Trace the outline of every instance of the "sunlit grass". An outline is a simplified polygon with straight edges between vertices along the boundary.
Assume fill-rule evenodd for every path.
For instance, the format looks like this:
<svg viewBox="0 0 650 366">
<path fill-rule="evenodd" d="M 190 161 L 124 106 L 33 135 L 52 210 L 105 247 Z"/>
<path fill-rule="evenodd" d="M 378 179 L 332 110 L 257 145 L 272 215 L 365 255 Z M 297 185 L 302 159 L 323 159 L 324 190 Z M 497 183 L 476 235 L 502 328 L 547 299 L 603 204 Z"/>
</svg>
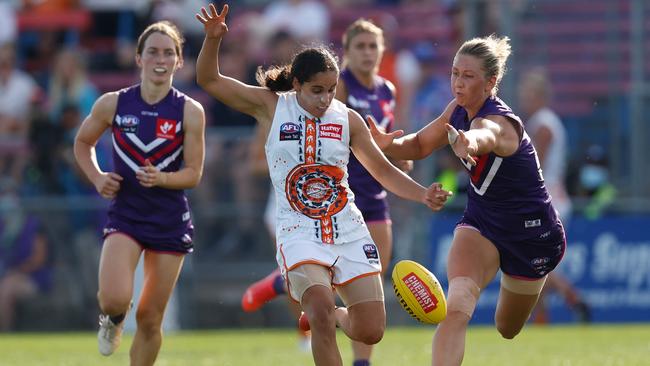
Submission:
<svg viewBox="0 0 650 366">
<path fill-rule="evenodd" d="M 636 366 L 650 365 L 650 325 L 596 325 L 592 326 L 551 326 L 543 327 L 529 326 L 516 338 L 510 341 L 502 339 L 493 327 L 471 327 L 467 338 L 467 350 L 464 365 L 488 366 L 492 365 L 533 366 Z M 284 366 L 313 364 L 310 354 L 299 351 L 296 331 L 282 329 L 222 330 L 198 332 L 182 332 L 166 334 L 161 352 L 156 365 L 280 365 Z M 29 333 L 0 335 L 0 365 L 127 365 L 131 336 L 126 336 L 120 349 L 111 357 L 103 357 L 97 352 L 95 333 Z M 373 356 L 373 366 L 398 366 L 431 365 L 431 342 L 435 327 L 411 327 L 389 328 Z M 338 338 L 345 365 L 351 365 L 350 347 L 344 335 L 339 333 Z"/>
</svg>

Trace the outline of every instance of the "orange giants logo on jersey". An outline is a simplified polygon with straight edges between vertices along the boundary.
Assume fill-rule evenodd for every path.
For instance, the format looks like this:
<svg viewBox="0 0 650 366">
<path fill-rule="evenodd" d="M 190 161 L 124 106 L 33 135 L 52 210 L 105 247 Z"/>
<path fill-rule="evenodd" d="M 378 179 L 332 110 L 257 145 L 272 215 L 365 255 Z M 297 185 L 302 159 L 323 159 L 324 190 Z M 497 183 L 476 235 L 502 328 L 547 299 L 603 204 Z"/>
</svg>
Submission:
<svg viewBox="0 0 650 366">
<path fill-rule="evenodd" d="M 292 208 L 311 218 L 321 220 L 321 238 L 324 243 L 333 243 L 333 233 L 332 216 L 341 211 L 347 203 L 347 193 L 341 182 L 345 173 L 341 168 L 334 166 L 314 164 L 296 166 L 288 175 L 285 187 L 287 198 Z"/>
<path fill-rule="evenodd" d="M 179 121 L 168 119 L 158 118 L 156 122 L 156 137 L 160 138 L 169 139 L 174 139 L 176 135 L 176 126 Z"/>
<path fill-rule="evenodd" d="M 332 215 L 341 211 L 347 203 L 347 193 L 345 188 L 340 183 L 344 175 L 344 171 L 336 166 L 332 166 L 315 164 L 309 165 L 300 165 L 293 169 L 288 175 L 286 183 L 286 193 L 291 206 L 296 210 L 301 212 L 309 217 L 318 219 L 328 215 Z"/>
</svg>

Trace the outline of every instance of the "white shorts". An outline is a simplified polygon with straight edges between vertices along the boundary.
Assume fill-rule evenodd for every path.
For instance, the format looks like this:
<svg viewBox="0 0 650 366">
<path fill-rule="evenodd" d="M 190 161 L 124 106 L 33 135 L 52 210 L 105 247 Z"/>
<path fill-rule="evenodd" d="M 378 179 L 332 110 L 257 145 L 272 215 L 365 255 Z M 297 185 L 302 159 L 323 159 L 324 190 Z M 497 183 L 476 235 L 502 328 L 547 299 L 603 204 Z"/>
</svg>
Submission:
<svg viewBox="0 0 650 366">
<path fill-rule="evenodd" d="M 303 264 L 311 263 L 321 265 L 331 270 L 333 286 L 344 285 L 356 279 L 370 274 L 381 273 L 381 264 L 378 249 L 369 235 L 358 240 L 342 244 L 325 244 L 310 240 L 297 240 L 280 244 L 277 248 L 276 259 L 283 275 L 286 279 L 287 272 Z"/>
</svg>

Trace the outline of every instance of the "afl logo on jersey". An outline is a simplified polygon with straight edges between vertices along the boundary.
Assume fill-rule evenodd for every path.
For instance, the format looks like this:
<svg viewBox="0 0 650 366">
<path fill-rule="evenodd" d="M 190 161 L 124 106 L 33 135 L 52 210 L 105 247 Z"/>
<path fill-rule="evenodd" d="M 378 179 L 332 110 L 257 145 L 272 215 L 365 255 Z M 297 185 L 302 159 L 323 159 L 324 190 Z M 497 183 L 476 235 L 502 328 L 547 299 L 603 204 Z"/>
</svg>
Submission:
<svg viewBox="0 0 650 366">
<path fill-rule="evenodd" d="M 291 207 L 309 217 L 316 219 L 333 215 L 341 211 L 347 203 L 347 193 L 345 188 L 340 184 L 345 174 L 341 167 L 313 164 L 311 165 L 300 165 L 295 168 L 288 174 L 285 187 L 286 191 L 286 195 Z"/>
<path fill-rule="evenodd" d="M 115 117 L 115 121 L 118 126 L 122 132 L 127 133 L 136 133 L 139 123 L 139 118 L 133 115 L 127 115 L 123 116 L 117 115 Z"/>
<path fill-rule="evenodd" d="M 177 126 L 178 121 L 167 119 L 162 118 L 158 118 L 156 122 L 156 137 L 166 139 L 175 139 Z"/>
<path fill-rule="evenodd" d="M 295 123 L 290 122 L 286 122 L 281 125 L 280 130 L 280 141 L 295 140 L 299 140 L 301 135 L 301 126 Z"/>
</svg>

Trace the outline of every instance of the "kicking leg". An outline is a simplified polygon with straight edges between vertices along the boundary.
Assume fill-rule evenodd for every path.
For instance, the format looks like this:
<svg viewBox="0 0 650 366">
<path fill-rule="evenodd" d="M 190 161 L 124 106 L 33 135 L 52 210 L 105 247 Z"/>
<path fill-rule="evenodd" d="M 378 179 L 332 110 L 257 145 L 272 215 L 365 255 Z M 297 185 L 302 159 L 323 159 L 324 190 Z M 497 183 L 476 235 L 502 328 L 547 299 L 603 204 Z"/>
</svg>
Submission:
<svg viewBox="0 0 650 366">
<path fill-rule="evenodd" d="M 447 273 L 449 281 L 447 315 L 445 319 L 437 327 L 433 342 L 433 354 L 432 365 L 437 366 L 456 366 L 461 364 L 464 357 L 466 330 L 473 313 L 480 294 L 480 289 L 485 287 L 494 277 L 499 267 L 499 254 L 495 246 L 481 235 L 477 230 L 469 227 L 456 227 L 454 237 L 449 255 Z"/>
</svg>

